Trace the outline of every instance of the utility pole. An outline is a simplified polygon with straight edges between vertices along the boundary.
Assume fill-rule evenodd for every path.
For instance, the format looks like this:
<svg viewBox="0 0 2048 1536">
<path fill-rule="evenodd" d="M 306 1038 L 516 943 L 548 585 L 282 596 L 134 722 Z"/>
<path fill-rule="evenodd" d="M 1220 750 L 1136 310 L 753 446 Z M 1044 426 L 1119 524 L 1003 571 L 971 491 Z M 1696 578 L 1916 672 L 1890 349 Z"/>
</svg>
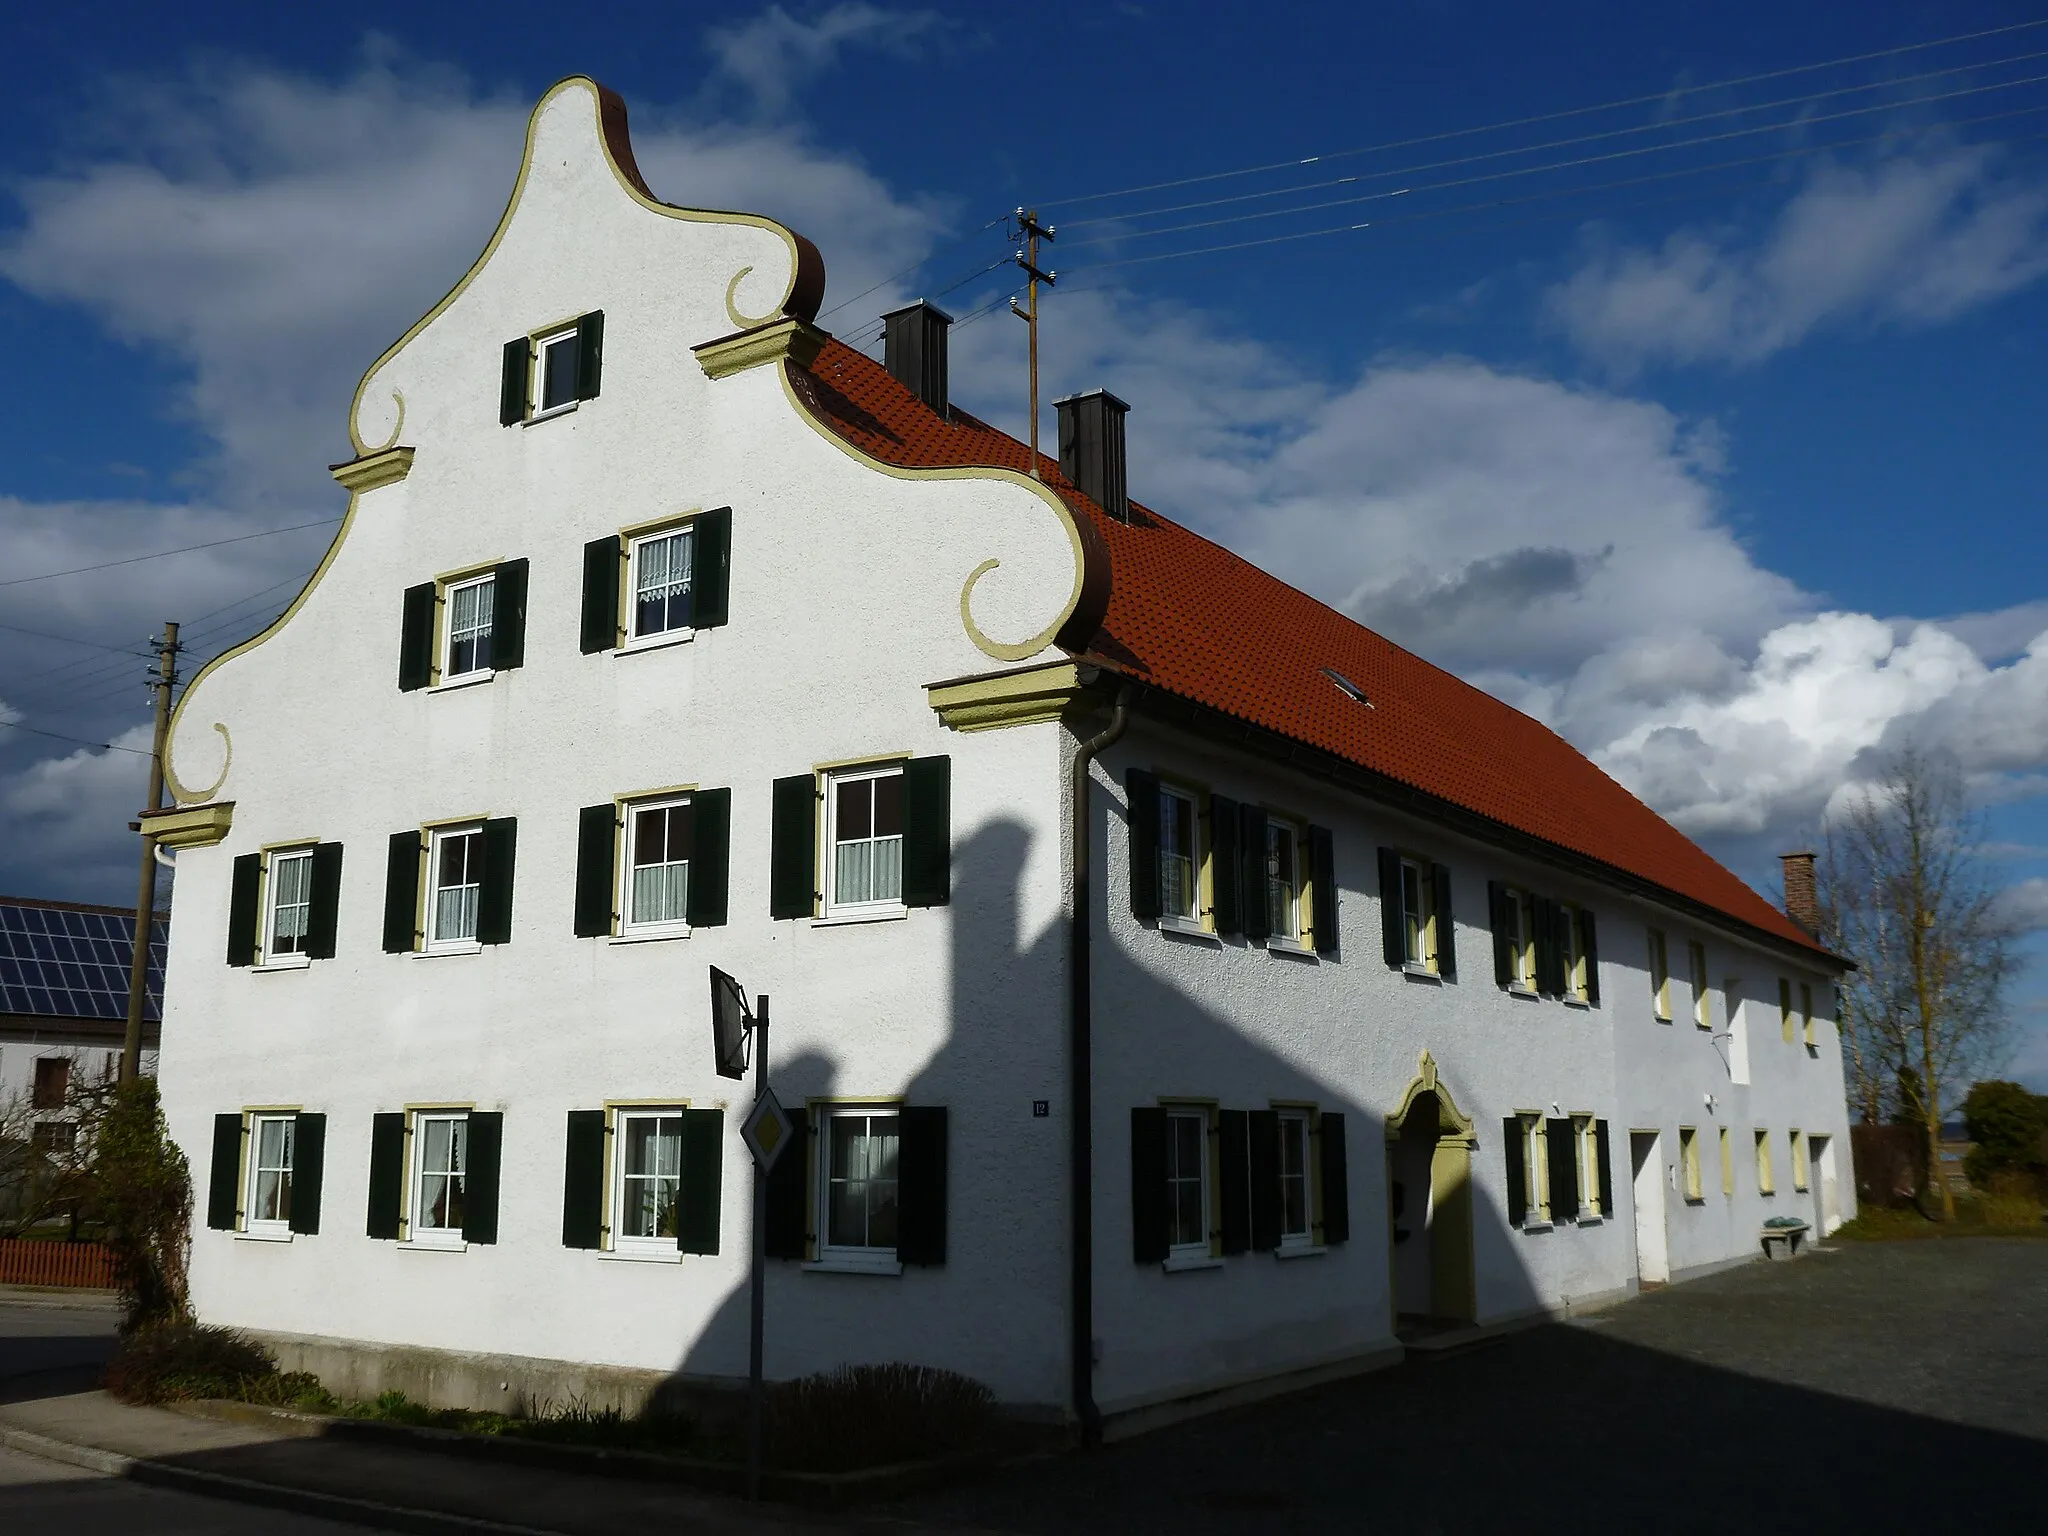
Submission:
<svg viewBox="0 0 2048 1536">
<path fill-rule="evenodd" d="M 1013 313 L 1026 321 L 1029 328 L 1029 422 L 1030 473 L 1034 479 L 1042 479 L 1039 461 L 1039 370 L 1038 289 L 1041 282 L 1050 287 L 1056 284 L 1056 272 L 1044 271 L 1039 268 L 1039 242 L 1055 240 L 1055 229 L 1039 224 L 1036 211 L 1019 208 L 1015 215 L 1026 248 L 1012 259 L 1028 276 L 1027 308 L 1019 310 L 1013 298 L 1010 306 Z"/>
<path fill-rule="evenodd" d="M 138 1079 L 148 966 L 154 922 L 156 875 L 156 844 L 145 820 L 140 831 L 142 841 L 125 1038 L 119 1079 L 127 1084 Z M 145 812 L 161 808 L 164 783 L 164 762 L 171 693 L 177 679 L 178 623 L 166 621 L 158 650 L 158 676 L 149 683 L 154 692 L 154 729 Z"/>
</svg>

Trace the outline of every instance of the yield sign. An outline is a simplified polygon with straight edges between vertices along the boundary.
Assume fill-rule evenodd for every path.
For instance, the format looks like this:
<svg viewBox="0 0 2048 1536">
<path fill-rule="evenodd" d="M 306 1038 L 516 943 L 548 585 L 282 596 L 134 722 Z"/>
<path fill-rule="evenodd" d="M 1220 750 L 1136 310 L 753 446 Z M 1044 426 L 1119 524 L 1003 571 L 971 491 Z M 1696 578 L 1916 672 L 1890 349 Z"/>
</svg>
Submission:
<svg viewBox="0 0 2048 1536">
<path fill-rule="evenodd" d="M 794 1124 L 769 1087 L 765 1086 L 741 1126 L 741 1137 L 758 1167 L 764 1172 L 770 1170 L 779 1156 L 793 1138 L 795 1129 Z"/>
</svg>

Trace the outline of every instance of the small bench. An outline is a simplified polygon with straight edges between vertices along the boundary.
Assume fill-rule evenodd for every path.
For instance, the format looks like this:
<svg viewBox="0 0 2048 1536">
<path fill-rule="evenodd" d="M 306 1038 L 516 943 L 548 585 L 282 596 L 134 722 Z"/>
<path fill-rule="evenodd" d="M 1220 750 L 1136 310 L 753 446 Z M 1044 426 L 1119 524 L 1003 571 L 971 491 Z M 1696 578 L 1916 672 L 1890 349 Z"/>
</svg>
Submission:
<svg viewBox="0 0 2048 1536">
<path fill-rule="evenodd" d="M 1802 1240 L 1811 1229 L 1806 1222 L 1787 1218 L 1775 1218 L 1762 1227 L 1760 1237 L 1766 1258 L 1774 1261 L 1791 1259 L 1795 1255 Z"/>
</svg>

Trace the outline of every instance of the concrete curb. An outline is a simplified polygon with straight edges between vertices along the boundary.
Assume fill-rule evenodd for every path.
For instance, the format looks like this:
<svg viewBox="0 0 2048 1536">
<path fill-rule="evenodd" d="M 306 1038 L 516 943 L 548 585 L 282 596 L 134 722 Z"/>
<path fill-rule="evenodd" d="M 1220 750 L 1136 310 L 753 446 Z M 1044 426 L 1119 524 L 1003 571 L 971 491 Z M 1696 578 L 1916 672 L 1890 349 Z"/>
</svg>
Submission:
<svg viewBox="0 0 2048 1536">
<path fill-rule="evenodd" d="M 374 1501 L 268 1483 L 73 1444 L 23 1430 L 0 1425 L 0 1446 L 25 1454 L 153 1486 L 387 1530 L 419 1533 L 423 1536 L 470 1536 L 489 1532 L 496 1536 L 560 1536 L 557 1532 L 474 1517 L 395 1506 Z"/>
<path fill-rule="evenodd" d="M 120 1311 L 121 1303 L 118 1291 L 82 1288 L 68 1291 L 63 1288 L 0 1285 L 0 1308 L 53 1309 L 79 1311 Z"/>
</svg>

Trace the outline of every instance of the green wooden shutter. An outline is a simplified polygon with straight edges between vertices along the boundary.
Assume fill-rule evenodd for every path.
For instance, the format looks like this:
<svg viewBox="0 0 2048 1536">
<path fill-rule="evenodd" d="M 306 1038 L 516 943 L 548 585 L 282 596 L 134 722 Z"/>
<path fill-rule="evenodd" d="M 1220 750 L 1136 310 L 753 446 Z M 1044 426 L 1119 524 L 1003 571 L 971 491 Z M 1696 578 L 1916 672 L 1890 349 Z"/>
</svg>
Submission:
<svg viewBox="0 0 2048 1536">
<path fill-rule="evenodd" d="M 731 793 L 729 787 L 696 790 L 692 795 L 693 849 L 688 875 L 686 917 L 692 927 L 722 926 L 728 922 L 728 905 Z"/>
<path fill-rule="evenodd" d="M 1162 913 L 1160 854 L 1160 784 L 1157 774 L 1133 767 L 1125 772 L 1130 863 L 1129 879 L 1132 913 L 1141 922 L 1157 921 Z"/>
<path fill-rule="evenodd" d="M 1252 1239 L 1252 1225 L 1247 1112 L 1224 1109 L 1217 1114 L 1219 1176 L 1221 1215 L 1221 1248 L 1224 1255 L 1233 1256 L 1249 1251 Z"/>
<path fill-rule="evenodd" d="M 239 1213 L 239 1181 L 241 1172 L 244 1119 L 240 1113 L 218 1114 L 214 1117 L 207 1209 L 207 1224 L 210 1229 L 231 1231 L 237 1229 Z"/>
<path fill-rule="evenodd" d="M 595 1249 L 602 1248 L 605 1220 L 603 1196 L 606 1167 L 606 1113 L 601 1110 L 569 1110 L 566 1119 L 562 1243 L 566 1248 Z"/>
<path fill-rule="evenodd" d="M 577 363 L 576 398 L 581 401 L 596 398 L 600 392 L 603 346 L 603 313 L 600 309 L 583 315 L 577 320 Z"/>
<path fill-rule="evenodd" d="M 383 927 L 383 949 L 388 953 L 406 952 L 415 949 L 421 856 L 423 844 L 420 832 L 412 830 L 391 834 L 388 845 L 386 894 Z"/>
<path fill-rule="evenodd" d="M 1314 948 L 1318 956 L 1335 959 L 1339 952 L 1339 897 L 1334 866 L 1334 839 L 1330 829 L 1312 825 L 1309 829 L 1309 861 L 1312 896 L 1311 903 Z"/>
<path fill-rule="evenodd" d="M 1538 898 L 1532 902 L 1532 920 L 1535 931 L 1535 960 L 1536 988 L 1539 993 L 1555 996 L 1563 991 L 1562 960 L 1557 937 L 1559 910 L 1557 904 L 1546 898 Z"/>
<path fill-rule="evenodd" d="M 945 1263 L 947 1242 L 948 1150 L 948 1113 L 945 1107 L 904 1105 L 899 1113 L 898 1261 L 907 1265 L 934 1266 Z"/>
<path fill-rule="evenodd" d="M 1610 1154 L 1608 1121 L 1601 1119 L 1595 1121 L 1595 1133 L 1597 1156 L 1599 1214 L 1605 1219 L 1612 1219 L 1615 1214 L 1612 1185 L 1612 1170 Z"/>
<path fill-rule="evenodd" d="M 1406 963 L 1403 899 L 1401 885 L 1401 860 L 1396 849 L 1381 846 L 1377 853 L 1384 961 L 1389 967 L 1400 968 Z"/>
<path fill-rule="evenodd" d="M 618 534 L 588 541 L 584 547 L 580 642 L 581 651 L 586 654 L 610 651 L 618 645 L 619 617 L 619 592 L 624 548 Z"/>
<path fill-rule="evenodd" d="M 1210 797 L 1210 848 L 1214 927 L 1217 934 L 1232 935 L 1241 933 L 1244 928 L 1240 849 L 1239 807 L 1235 800 L 1219 795 Z"/>
<path fill-rule="evenodd" d="M 577 860 L 574 893 L 574 932 L 577 937 L 602 937 L 612 934 L 616 885 L 615 859 L 618 844 L 619 806 L 610 801 L 581 808 L 578 819 Z"/>
<path fill-rule="evenodd" d="M 1243 930 L 1248 942 L 1262 943 L 1271 937 L 1271 910 L 1267 864 L 1268 818 L 1261 806 L 1247 804 L 1240 807 L 1239 850 L 1239 884 Z"/>
<path fill-rule="evenodd" d="M 516 858 L 516 818 L 493 818 L 482 823 L 482 864 L 477 917 L 477 938 L 482 945 L 506 944 L 511 939 L 514 877 Z"/>
<path fill-rule="evenodd" d="M 950 756 L 942 755 L 910 759 L 903 768 L 903 899 L 906 906 L 924 907 L 948 904 L 950 893 Z"/>
<path fill-rule="evenodd" d="M 691 558 L 691 625 L 699 629 L 723 626 L 729 619 L 729 584 L 732 535 L 732 511 L 730 506 L 703 511 L 692 523 Z"/>
<path fill-rule="evenodd" d="M 1250 1240 L 1253 1251 L 1268 1252 L 1279 1248 L 1282 1235 L 1283 1213 L 1281 1182 L 1279 1117 L 1275 1110 L 1254 1110 L 1249 1117 L 1249 1179 L 1251 1223 Z"/>
<path fill-rule="evenodd" d="M 1528 1211 L 1527 1170 L 1525 1166 L 1526 1139 L 1520 1116 L 1507 1116 L 1502 1120 L 1505 1157 L 1507 1211 L 1510 1227 L 1519 1228 L 1526 1222 Z"/>
<path fill-rule="evenodd" d="M 770 900 L 772 919 L 808 918 L 814 914 L 817 899 L 816 884 L 817 779 L 813 773 L 777 779 L 772 786 Z"/>
<path fill-rule="evenodd" d="M 1578 1187 L 1577 1160 L 1572 1121 L 1568 1118 L 1548 1118 L 1545 1123 L 1545 1130 L 1550 1220 L 1557 1224 L 1576 1221 L 1580 1195 Z"/>
<path fill-rule="evenodd" d="M 1501 987 L 1510 987 L 1515 979 L 1515 966 L 1511 936 L 1509 932 L 1510 902 L 1504 882 L 1488 881 L 1488 907 L 1496 982 Z"/>
<path fill-rule="evenodd" d="M 300 1112 L 294 1116 L 289 1230 L 298 1234 L 317 1235 L 319 1231 L 324 1169 L 325 1114 Z"/>
<path fill-rule="evenodd" d="M 366 1231 L 369 1238 L 395 1240 L 400 1236 L 405 1160 L 405 1114 L 392 1112 L 373 1114 L 368 1190 Z"/>
<path fill-rule="evenodd" d="M 229 966 L 246 967 L 255 963 L 261 918 L 259 902 L 262 867 L 262 854 L 253 853 L 237 856 L 233 861 L 226 959 Z"/>
<path fill-rule="evenodd" d="M 501 426 L 517 425 L 525 419 L 530 395 L 531 344 L 528 338 L 521 337 L 504 343 L 501 368 Z"/>
<path fill-rule="evenodd" d="M 523 666 L 530 563 L 526 558 L 520 558 L 500 563 L 493 569 L 493 606 L 489 664 L 497 671 L 516 669 Z"/>
<path fill-rule="evenodd" d="M 339 897 L 342 866 L 343 846 L 339 843 L 318 843 L 313 850 L 306 950 L 310 958 L 332 958 L 336 955 Z"/>
<path fill-rule="evenodd" d="M 767 1180 L 765 1229 L 763 1237 L 765 1255 L 773 1259 L 799 1261 L 808 1258 L 811 1216 L 810 1175 L 814 1149 L 809 1116 L 804 1108 L 786 1108 L 794 1127 L 790 1143 L 774 1163 Z"/>
<path fill-rule="evenodd" d="M 1318 1117 L 1319 1165 L 1323 1219 L 1323 1243 L 1333 1246 L 1349 1240 L 1348 1176 L 1346 1150 L 1345 1115 L 1325 1112 Z"/>
<path fill-rule="evenodd" d="M 1167 1146 L 1168 1127 L 1166 1110 L 1156 1107 L 1135 1107 L 1131 1112 L 1132 1233 L 1134 1261 L 1140 1264 L 1163 1263 L 1169 1254 L 1170 1240 Z"/>
<path fill-rule="evenodd" d="M 719 1253 L 721 1217 L 723 1134 L 723 1109 L 687 1109 L 684 1114 L 681 1178 L 678 1206 L 678 1247 L 682 1252 L 708 1255 Z"/>
<path fill-rule="evenodd" d="M 504 1116 L 499 1112 L 471 1111 L 467 1116 L 463 1218 L 462 1231 L 465 1243 L 494 1244 L 498 1240 L 501 1166 Z"/>
<path fill-rule="evenodd" d="M 431 581 L 407 588 L 403 596 L 402 622 L 398 685 L 401 691 L 414 691 L 428 686 L 432 680 L 437 584 Z"/>
<path fill-rule="evenodd" d="M 1582 908 L 1579 915 L 1580 925 L 1580 937 L 1585 966 L 1586 984 L 1586 1000 L 1596 1006 L 1600 1001 L 1599 973 L 1595 918 L 1592 910 Z"/>
<path fill-rule="evenodd" d="M 1456 929 L 1453 904 L 1451 872 L 1445 864 L 1433 864 L 1431 874 L 1436 936 L 1438 973 L 1444 980 L 1455 981 L 1457 977 L 1456 948 Z"/>
</svg>

